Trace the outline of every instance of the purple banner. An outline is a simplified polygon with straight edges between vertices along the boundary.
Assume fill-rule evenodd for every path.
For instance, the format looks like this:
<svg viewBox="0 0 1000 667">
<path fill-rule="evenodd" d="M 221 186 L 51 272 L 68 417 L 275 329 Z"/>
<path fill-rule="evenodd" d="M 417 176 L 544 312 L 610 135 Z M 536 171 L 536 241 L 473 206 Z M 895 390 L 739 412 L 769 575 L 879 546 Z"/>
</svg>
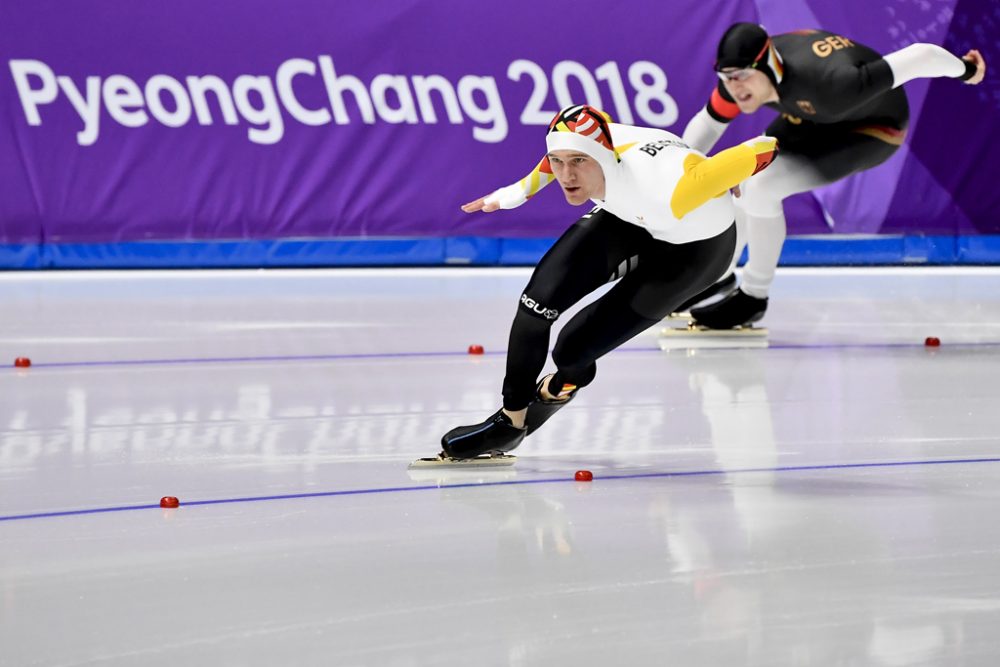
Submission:
<svg viewBox="0 0 1000 667">
<path fill-rule="evenodd" d="M 521 177 L 541 157 L 544 127 L 559 107 L 582 100 L 604 108 L 619 122 L 662 127 L 679 134 L 716 84 L 711 69 L 717 37 L 735 20 L 759 21 L 772 32 L 822 26 L 887 53 L 918 40 L 940 44 L 959 54 L 977 47 L 995 69 L 1000 0 L 901 0 L 882 6 L 864 0 L 724 2 L 549 3 L 519 2 L 303 0 L 293 3 L 258 0 L 154 3 L 117 0 L 37 0 L 4 3 L 0 11 L 0 243 L 100 243 L 154 240 L 208 240 L 481 236 L 516 238 L 555 237 L 578 215 L 552 190 L 515 212 L 492 216 L 462 214 L 459 205 Z M 992 72 L 987 82 L 975 88 L 949 79 L 908 83 L 912 121 L 907 143 L 889 163 L 822 190 L 785 201 L 791 234 L 846 233 L 997 234 L 1000 194 L 992 179 L 1000 166 L 1000 89 Z M 735 121 L 716 148 L 726 147 L 762 130 L 775 115 L 767 109 Z"/>
</svg>

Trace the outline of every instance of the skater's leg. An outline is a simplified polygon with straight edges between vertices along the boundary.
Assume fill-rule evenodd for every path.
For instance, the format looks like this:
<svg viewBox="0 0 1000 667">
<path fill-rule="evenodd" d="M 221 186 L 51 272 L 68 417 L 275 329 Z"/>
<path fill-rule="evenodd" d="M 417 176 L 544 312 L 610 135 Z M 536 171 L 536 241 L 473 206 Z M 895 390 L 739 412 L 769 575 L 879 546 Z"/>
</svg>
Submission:
<svg viewBox="0 0 1000 667">
<path fill-rule="evenodd" d="M 748 221 L 747 229 L 748 245 L 752 250 L 743 271 L 743 280 L 740 289 L 748 295 L 761 299 L 766 299 L 774 279 L 781 252 L 786 235 L 786 221 L 782 212 L 772 217 L 745 216 Z"/>
<path fill-rule="evenodd" d="M 736 231 L 734 226 L 722 234 L 706 240 L 676 245 L 653 240 L 640 259 L 640 267 L 635 273 L 623 279 L 605 295 L 577 314 L 562 330 L 552 354 L 558 370 L 551 384 L 557 391 L 566 383 L 582 388 L 592 382 L 596 373 L 596 360 L 655 324 L 674 309 L 684 299 L 702 290 L 724 271 L 735 245 Z"/>
<path fill-rule="evenodd" d="M 782 152 L 769 168 L 750 179 L 741 189 L 741 196 L 736 201 L 738 211 L 737 220 L 745 220 L 748 245 L 748 261 L 744 268 L 742 286 L 722 300 L 709 305 L 690 309 L 696 323 L 715 329 L 725 329 L 745 325 L 760 320 L 767 309 L 769 289 L 774 279 L 786 233 L 786 222 L 783 211 L 783 200 L 790 195 L 808 191 L 839 180 L 855 172 L 872 167 L 888 159 L 898 147 L 866 135 L 842 130 L 810 130 L 806 133 L 785 127 L 776 129 L 772 126 L 767 132 L 778 135 Z"/>
<path fill-rule="evenodd" d="M 624 223 L 604 211 L 596 211 L 584 217 L 564 234 L 541 260 L 521 297 L 510 333 L 506 374 L 503 387 L 503 407 L 482 423 L 454 428 L 442 437 L 442 450 L 451 458 L 472 458 L 488 452 L 504 452 L 517 448 L 527 431 L 524 427 L 527 407 L 534 397 L 536 380 L 546 360 L 551 327 L 561 312 L 575 304 L 587 294 L 616 276 L 618 270 L 627 273 L 635 263 L 635 242 L 648 235 L 641 229 Z"/>
<path fill-rule="evenodd" d="M 741 209 L 737 206 L 735 221 L 736 242 L 734 251 L 728 267 L 718 280 L 705 289 L 686 300 L 678 306 L 674 312 L 679 313 L 688 311 L 693 307 L 715 296 L 726 296 L 736 289 L 737 281 L 734 273 L 747 241 L 745 217 Z"/>
<path fill-rule="evenodd" d="M 735 213 L 736 233 L 736 239 L 735 250 L 731 259 L 730 264 L 723 278 L 733 275 L 740 259 L 744 251 L 748 244 L 748 235 L 746 217 L 744 212 L 739 205 L 739 198 L 736 198 L 736 209 Z"/>
<path fill-rule="evenodd" d="M 754 177 L 742 188 L 741 196 L 737 200 L 737 228 L 745 233 L 749 248 L 749 256 L 743 272 L 743 281 L 739 289 L 731 291 L 726 297 L 709 305 L 692 308 L 691 314 L 697 324 L 715 329 L 725 329 L 747 325 L 760 319 L 766 310 L 768 289 L 773 280 L 786 233 L 786 226 L 782 205 L 783 198 L 792 192 L 811 189 L 820 178 L 804 158 L 785 152 L 778 156 L 770 168 Z M 731 267 L 739 260 L 737 254 Z"/>
<path fill-rule="evenodd" d="M 783 210 L 783 200 L 791 195 L 809 191 L 840 180 L 854 173 L 872 168 L 884 162 L 897 151 L 903 135 L 889 139 L 866 128 L 850 126 L 820 126 L 809 124 L 793 124 L 783 117 L 779 117 L 767 128 L 767 133 L 778 138 L 781 153 L 768 168 L 747 181 L 736 203 L 746 216 L 749 255 L 744 275 L 749 281 L 746 292 L 764 299 L 770 287 L 786 233 L 786 226 Z"/>
<path fill-rule="evenodd" d="M 638 246 L 649 235 L 639 228 L 625 223 L 604 211 L 597 211 L 582 219 L 563 235 L 541 260 L 520 299 L 509 336 L 506 374 L 503 384 L 503 407 L 511 414 L 525 409 L 534 397 L 537 379 L 547 359 L 551 329 L 560 314 L 605 283 L 634 271 L 638 263 Z"/>
<path fill-rule="evenodd" d="M 589 385 L 596 377 L 597 359 L 652 326 L 675 309 L 682 300 L 703 289 L 725 270 L 735 243 L 735 226 L 720 235 L 698 242 L 676 245 L 650 240 L 640 257 L 638 270 L 624 278 L 606 294 L 577 313 L 561 331 L 553 352 L 557 370 L 547 386 L 548 394 L 563 401 L 537 401 L 529 406 L 527 416 L 529 433 L 539 426 L 559 407 L 573 397 L 577 389 Z"/>
<path fill-rule="evenodd" d="M 729 270 L 717 281 L 694 296 L 688 299 L 676 307 L 675 313 L 679 313 L 687 311 L 694 306 L 713 297 L 730 293 L 737 287 L 737 280 L 732 270 Z"/>
<path fill-rule="evenodd" d="M 519 308 L 514 318 L 509 335 L 505 377 L 503 385 L 503 410 L 515 425 L 523 427 L 527 406 L 532 397 L 531 392 L 534 382 L 547 360 L 551 329 L 554 321 L 548 321 L 531 316 Z"/>
<path fill-rule="evenodd" d="M 750 180 L 742 190 L 741 197 L 736 199 L 738 218 L 743 224 L 749 249 L 748 260 L 743 272 L 743 291 L 758 298 L 766 298 L 772 282 L 786 235 L 786 222 L 783 211 L 783 200 L 792 194 L 808 191 L 823 184 L 823 178 L 805 157 L 784 153 L 775 160 L 771 167 Z"/>
<path fill-rule="evenodd" d="M 588 386 L 596 376 L 597 367 L 596 360 L 658 322 L 659 318 L 648 318 L 630 308 L 628 294 L 610 292 L 578 313 L 562 330 L 552 353 L 557 369 L 549 384 L 550 393 L 562 392 L 568 387 L 572 387 L 571 391 Z"/>
<path fill-rule="evenodd" d="M 604 354 L 655 324 L 658 320 L 647 318 L 631 309 L 629 295 L 617 290 L 617 286 L 576 314 L 561 331 L 552 354 L 557 367 L 556 373 L 543 379 L 538 388 L 538 398 L 528 406 L 526 413 L 527 435 L 531 434 L 577 395 L 577 390 L 590 384 L 596 376 L 596 360 Z"/>
<path fill-rule="evenodd" d="M 739 145 L 722 151 L 707 159 L 692 155 L 685 162 L 685 173 L 674 192 L 670 205 L 675 215 L 681 216 L 686 212 L 693 210 L 709 199 L 736 187 L 739 183 L 762 170 L 773 160 L 776 153 L 776 140 L 771 137 L 757 137 Z M 737 242 L 729 268 L 717 281 L 692 296 L 677 306 L 678 310 L 686 310 L 694 305 L 719 294 L 724 294 L 735 288 L 734 269 L 742 251 L 742 230 L 737 229 Z"/>
</svg>

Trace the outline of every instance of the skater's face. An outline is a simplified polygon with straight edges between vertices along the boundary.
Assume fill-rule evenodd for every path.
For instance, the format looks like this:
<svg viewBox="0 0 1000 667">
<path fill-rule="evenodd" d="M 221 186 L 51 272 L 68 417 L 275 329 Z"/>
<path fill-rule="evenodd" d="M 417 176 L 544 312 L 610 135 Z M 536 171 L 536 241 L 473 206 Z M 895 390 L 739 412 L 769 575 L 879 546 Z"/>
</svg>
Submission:
<svg viewBox="0 0 1000 667">
<path fill-rule="evenodd" d="M 758 70 L 750 68 L 746 69 L 726 68 L 718 73 L 730 95 L 735 101 L 742 113 L 753 113 L 765 103 L 778 101 L 777 91 L 768 76 Z"/>
<path fill-rule="evenodd" d="M 573 205 L 580 205 L 591 199 L 603 199 L 605 194 L 605 179 L 603 170 L 598 162 L 593 158 L 581 152 L 569 150 L 556 150 L 548 153 L 548 158 L 554 175 L 559 183 L 568 202 Z"/>
</svg>

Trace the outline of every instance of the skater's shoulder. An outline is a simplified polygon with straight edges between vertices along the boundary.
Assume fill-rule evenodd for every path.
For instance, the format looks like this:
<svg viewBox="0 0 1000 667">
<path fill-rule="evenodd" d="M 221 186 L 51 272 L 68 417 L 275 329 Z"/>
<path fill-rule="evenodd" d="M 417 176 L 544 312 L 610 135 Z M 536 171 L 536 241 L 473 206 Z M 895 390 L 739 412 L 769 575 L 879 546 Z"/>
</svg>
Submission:
<svg viewBox="0 0 1000 667">
<path fill-rule="evenodd" d="M 657 128 L 622 124 L 610 124 L 611 134 L 617 150 L 622 153 L 647 143 L 658 141 L 673 141 L 685 145 L 679 136 L 661 128 Z"/>
<path fill-rule="evenodd" d="M 680 164 L 687 155 L 695 151 L 680 137 L 668 131 L 656 128 L 636 128 L 641 131 L 622 133 L 624 140 L 615 139 L 616 148 L 627 168 L 640 172 L 656 171 L 675 162 Z"/>
<path fill-rule="evenodd" d="M 856 69 L 859 65 L 877 60 L 882 56 L 869 47 L 843 34 L 822 30 L 804 30 L 775 36 L 774 45 L 781 58 L 784 72 L 784 85 L 793 82 L 799 86 L 809 86 L 822 87 L 825 78 L 833 72 L 846 68 Z"/>
</svg>

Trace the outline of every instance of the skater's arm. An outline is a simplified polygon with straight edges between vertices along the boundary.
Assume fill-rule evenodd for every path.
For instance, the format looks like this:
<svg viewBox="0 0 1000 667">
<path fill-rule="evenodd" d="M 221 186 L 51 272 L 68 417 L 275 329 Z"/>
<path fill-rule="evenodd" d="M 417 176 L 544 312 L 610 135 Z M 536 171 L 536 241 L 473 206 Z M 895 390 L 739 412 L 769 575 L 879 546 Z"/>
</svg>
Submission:
<svg viewBox="0 0 1000 667">
<path fill-rule="evenodd" d="M 530 173 L 519 181 L 515 183 L 499 189 L 488 195 L 463 205 L 462 210 L 468 213 L 479 211 L 492 212 L 501 209 L 511 209 L 520 206 L 555 179 L 547 155 L 536 166 Z"/>
<path fill-rule="evenodd" d="M 707 154 L 724 132 L 729 123 L 741 113 L 735 101 L 720 80 L 713 90 L 708 103 L 690 120 L 685 129 L 682 138 L 684 142 L 694 149 Z"/>
<path fill-rule="evenodd" d="M 970 50 L 964 57 L 959 58 L 940 46 L 924 43 L 916 43 L 883 57 L 891 68 L 894 80 L 893 87 L 898 87 L 909 81 L 919 78 L 951 77 L 960 79 L 968 84 L 977 84 L 984 79 L 986 67 L 985 60 L 977 50 Z"/>
<path fill-rule="evenodd" d="M 714 119 L 705 107 L 691 119 L 685 128 L 682 139 L 690 147 L 700 152 L 707 154 L 726 130 L 727 124 Z"/>
<path fill-rule="evenodd" d="M 909 81 L 920 78 L 953 77 L 975 85 L 985 77 L 985 61 L 978 51 L 972 50 L 963 58 L 958 58 L 946 50 L 933 44 L 917 43 L 887 55 L 881 59 L 859 65 L 838 66 L 827 71 L 823 78 L 824 106 L 830 114 L 845 114 L 892 89 L 897 88 Z"/>
<path fill-rule="evenodd" d="M 695 154 L 688 155 L 684 164 L 685 173 L 678 182 L 670 201 L 671 211 L 676 218 L 680 218 L 711 199 L 720 196 L 769 165 L 777 153 L 777 141 L 774 137 L 760 136 L 720 152 L 710 158 L 704 158 Z"/>
</svg>

